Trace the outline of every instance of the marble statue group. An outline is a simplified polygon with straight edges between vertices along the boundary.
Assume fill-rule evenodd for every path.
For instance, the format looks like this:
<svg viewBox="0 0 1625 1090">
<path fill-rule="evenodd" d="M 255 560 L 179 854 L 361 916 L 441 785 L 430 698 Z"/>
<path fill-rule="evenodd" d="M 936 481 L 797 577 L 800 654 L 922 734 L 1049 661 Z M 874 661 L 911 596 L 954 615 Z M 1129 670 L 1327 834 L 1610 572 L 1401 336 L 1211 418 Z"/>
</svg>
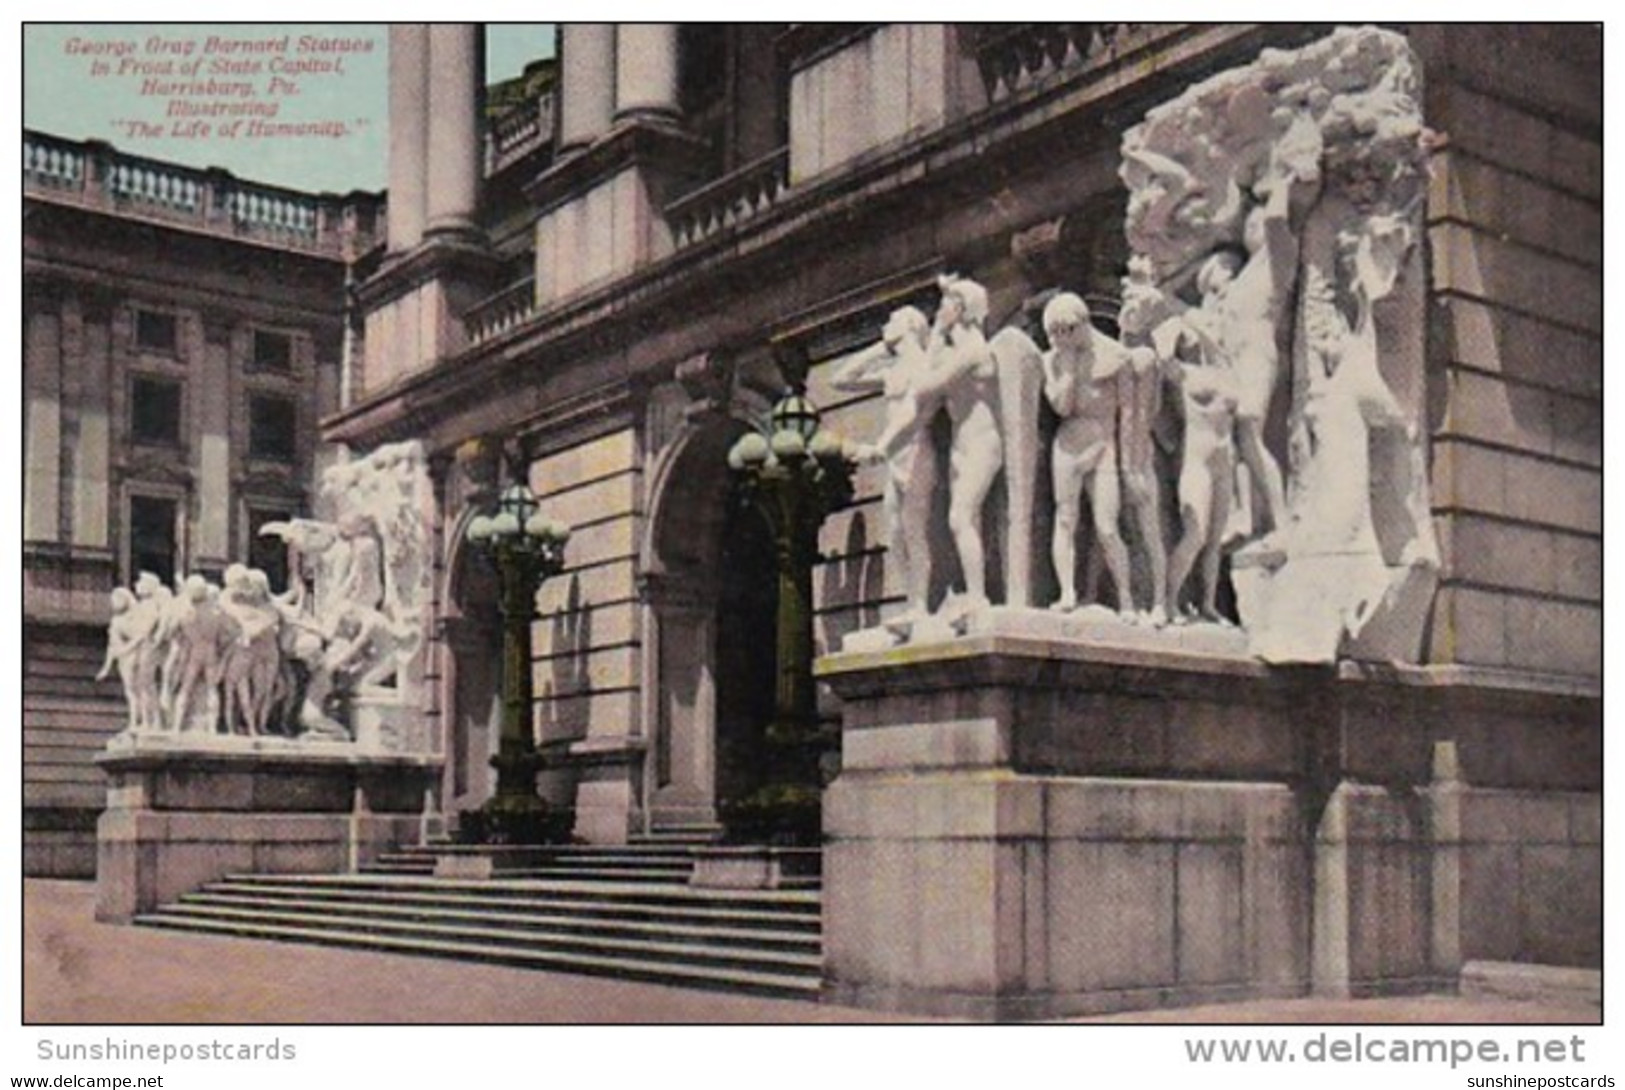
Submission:
<svg viewBox="0 0 1625 1090">
<path fill-rule="evenodd" d="M 267 523 L 260 533 L 281 538 L 288 551 L 288 587 L 274 594 L 266 572 L 237 563 L 226 568 L 218 585 L 196 573 L 178 579 L 173 589 L 154 573 L 141 572 L 132 588 L 112 591 L 107 655 L 99 677 L 117 669 L 125 690 L 131 734 L 282 736 L 341 741 L 355 739 L 359 706 L 400 707 L 411 695 L 414 665 L 421 643 L 429 572 L 424 516 L 428 482 L 418 443 L 382 446 L 364 459 L 333 466 L 323 473 L 317 506 L 332 516 Z"/>
<path fill-rule="evenodd" d="M 1415 413 L 1403 406 L 1383 375 L 1383 310 L 1413 251 L 1424 193 L 1429 132 L 1422 125 L 1415 62 L 1403 37 L 1371 28 L 1343 29 L 1301 50 L 1266 50 L 1255 63 L 1214 77 L 1152 111 L 1123 137 L 1121 174 L 1129 193 L 1125 228 L 1130 251 L 1118 314 L 1095 315 L 1081 296 L 1060 286 L 1042 309 L 1044 347 L 1015 326 L 987 335 L 988 291 L 970 279 L 943 276 L 934 320 L 912 306 L 893 312 L 879 344 L 842 365 L 832 379 L 840 390 L 883 390 L 887 421 L 869 454 L 886 465 L 883 501 L 891 562 L 899 566 L 907 606 L 887 627 L 905 639 L 930 612 L 933 493 L 944 475 L 928 427 L 939 412 L 949 419 L 947 528 L 962 581 L 938 609 L 965 614 L 987 606 L 988 496 L 1002 473 L 1007 484 L 1005 604 L 1078 610 L 1079 529 L 1086 508 L 1093 549 L 1113 585 L 1112 613 L 1135 624 L 1232 623 L 1219 606 L 1221 574 L 1228 559 L 1236 612 L 1253 654 L 1268 661 L 1330 661 L 1350 651 L 1378 658 L 1412 659 L 1438 568 Z M 1033 516 L 1016 498 L 1037 470 L 1037 444 L 1049 443 L 1053 600 L 1031 603 L 1032 578 L 1010 562 L 1025 552 Z M 1284 405 L 1285 439 L 1273 450 L 1266 433 Z M 1040 440 L 1038 389 L 1055 423 Z M 1117 337 L 1102 331 L 1099 316 L 1116 319 Z"/>
</svg>

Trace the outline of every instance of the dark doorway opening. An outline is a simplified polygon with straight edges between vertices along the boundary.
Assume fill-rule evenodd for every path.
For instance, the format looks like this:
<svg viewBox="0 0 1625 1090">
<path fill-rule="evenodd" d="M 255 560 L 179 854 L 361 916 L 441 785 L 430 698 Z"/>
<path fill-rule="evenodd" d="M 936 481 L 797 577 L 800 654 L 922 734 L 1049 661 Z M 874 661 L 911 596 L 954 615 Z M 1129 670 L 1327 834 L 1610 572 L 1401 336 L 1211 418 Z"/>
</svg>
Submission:
<svg viewBox="0 0 1625 1090">
<path fill-rule="evenodd" d="M 765 732 L 774 715 L 778 592 L 774 540 L 763 516 L 749 505 L 735 501 L 725 522 L 719 556 L 717 616 L 715 625 L 716 729 L 716 797 L 720 806 L 749 794 L 763 783 Z"/>
</svg>

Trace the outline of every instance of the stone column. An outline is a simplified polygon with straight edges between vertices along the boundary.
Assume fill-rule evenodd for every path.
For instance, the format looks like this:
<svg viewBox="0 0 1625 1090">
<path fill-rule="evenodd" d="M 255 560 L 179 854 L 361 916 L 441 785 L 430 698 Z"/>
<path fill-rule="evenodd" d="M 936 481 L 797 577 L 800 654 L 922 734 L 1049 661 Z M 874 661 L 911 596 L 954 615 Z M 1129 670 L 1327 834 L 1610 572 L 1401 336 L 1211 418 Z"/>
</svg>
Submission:
<svg viewBox="0 0 1625 1090">
<path fill-rule="evenodd" d="M 618 24 L 616 31 L 615 119 L 645 117 L 674 120 L 678 115 L 678 37 L 676 24 Z"/>
<path fill-rule="evenodd" d="M 77 547 L 108 548 L 111 544 L 109 533 L 109 502 L 111 491 L 111 383 L 110 370 L 111 304 L 104 298 L 92 297 L 82 302 L 82 332 L 81 391 L 79 399 L 72 507 L 72 541 Z"/>
<path fill-rule="evenodd" d="M 238 337 L 228 315 L 207 313 L 195 324 L 185 323 L 197 333 L 187 348 L 187 360 L 201 363 L 201 372 L 219 377 L 214 384 L 196 380 L 188 383 L 188 413 L 198 505 L 189 558 L 192 567 L 222 568 L 235 558 L 231 537 L 232 513 L 232 410 L 237 394 L 235 341 Z M 247 447 L 247 425 L 240 425 L 243 450 Z"/>
<path fill-rule="evenodd" d="M 60 304 L 55 293 L 31 293 L 26 317 L 25 382 L 25 486 L 23 538 L 28 541 L 58 541 L 60 536 L 60 495 L 62 427 L 61 384 Z"/>
<path fill-rule="evenodd" d="M 615 27 L 610 24 L 565 24 L 562 29 L 559 149 L 561 153 L 581 150 L 609 128 L 615 105 L 615 63 L 616 41 Z"/>
<path fill-rule="evenodd" d="M 419 24 L 399 24 L 390 28 L 389 85 L 389 109 L 390 113 L 388 219 L 389 250 L 399 253 L 414 248 L 421 240 L 425 222 L 425 167 L 428 151 L 429 27 Z"/>
<path fill-rule="evenodd" d="M 427 156 L 426 231 L 473 231 L 480 166 L 478 116 L 481 76 L 479 23 L 435 24 L 428 28 L 428 70 L 434 74 L 429 86 L 427 129 Z"/>
</svg>

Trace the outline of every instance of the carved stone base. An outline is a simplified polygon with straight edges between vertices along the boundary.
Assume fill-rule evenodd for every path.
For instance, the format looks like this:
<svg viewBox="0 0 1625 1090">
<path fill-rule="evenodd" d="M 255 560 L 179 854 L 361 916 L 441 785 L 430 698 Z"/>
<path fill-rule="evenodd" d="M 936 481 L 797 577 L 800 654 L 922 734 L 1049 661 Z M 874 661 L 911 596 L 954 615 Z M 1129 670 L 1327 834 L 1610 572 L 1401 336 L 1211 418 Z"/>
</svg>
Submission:
<svg viewBox="0 0 1625 1090">
<path fill-rule="evenodd" d="M 331 873 L 353 871 L 382 852 L 420 839 L 426 793 L 437 775 L 438 761 L 430 758 L 365 756 L 282 740 L 221 739 L 239 744 L 207 751 L 136 738 L 102 755 L 97 762 L 109 778 L 108 805 L 97 826 L 97 919 L 121 923 L 230 873 Z"/>
<path fill-rule="evenodd" d="M 892 622 L 848 634 L 842 644 L 843 653 L 874 652 L 902 646 L 929 646 L 963 638 L 1008 637 L 1036 639 L 1127 650 L 1243 658 L 1248 650 L 1246 636 L 1235 626 L 1209 622 L 1154 624 L 1139 618 L 1126 618 L 1103 606 L 1088 605 L 1068 612 L 996 605 L 957 613 L 949 610 L 909 622 Z"/>
<path fill-rule="evenodd" d="M 824 930 L 827 997 L 846 1004 L 975 1018 L 1041 1018 L 1268 996 L 1397 994 L 1452 988 L 1466 958 L 1524 958 L 1551 964 L 1596 965 L 1600 956 L 1600 710 L 1595 694 L 1526 675 L 1431 669 L 1268 668 L 1246 657 L 1086 644 L 998 632 L 822 659 L 818 671 L 843 700 L 843 771 L 824 794 Z M 1517 911 L 1478 911 L 1511 898 Z"/>
</svg>

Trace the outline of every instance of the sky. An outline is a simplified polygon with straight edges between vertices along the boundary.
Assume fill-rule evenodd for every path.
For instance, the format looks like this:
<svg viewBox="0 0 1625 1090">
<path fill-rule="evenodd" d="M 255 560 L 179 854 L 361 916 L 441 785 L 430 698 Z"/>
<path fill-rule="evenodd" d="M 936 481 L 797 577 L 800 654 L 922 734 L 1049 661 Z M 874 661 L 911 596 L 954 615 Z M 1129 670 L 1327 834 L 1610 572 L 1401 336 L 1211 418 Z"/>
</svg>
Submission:
<svg viewBox="0 0 1625 1090">
<path fill-rule="evenodd" d="M 379 24 L 31 24 L 24 27 L 24 125 L 69 139 L 103 139 L 123 151 L 199 167 L 220 166 L 245 179 L 318 192 L 383 189 L 387 178 L 387 26 Z M 494 24 L 487 27 L 487 82 L 518 76 L 526 62 L 553 53 L 552 24 Z M 250 134 L 251 120 L 211 109 L 248 105 L 277 112 L 262 123 L 303 126 L 298 132 L 269 137 Z M 195 107 L 204 113 L 178 116 Z"/>
</svg>

